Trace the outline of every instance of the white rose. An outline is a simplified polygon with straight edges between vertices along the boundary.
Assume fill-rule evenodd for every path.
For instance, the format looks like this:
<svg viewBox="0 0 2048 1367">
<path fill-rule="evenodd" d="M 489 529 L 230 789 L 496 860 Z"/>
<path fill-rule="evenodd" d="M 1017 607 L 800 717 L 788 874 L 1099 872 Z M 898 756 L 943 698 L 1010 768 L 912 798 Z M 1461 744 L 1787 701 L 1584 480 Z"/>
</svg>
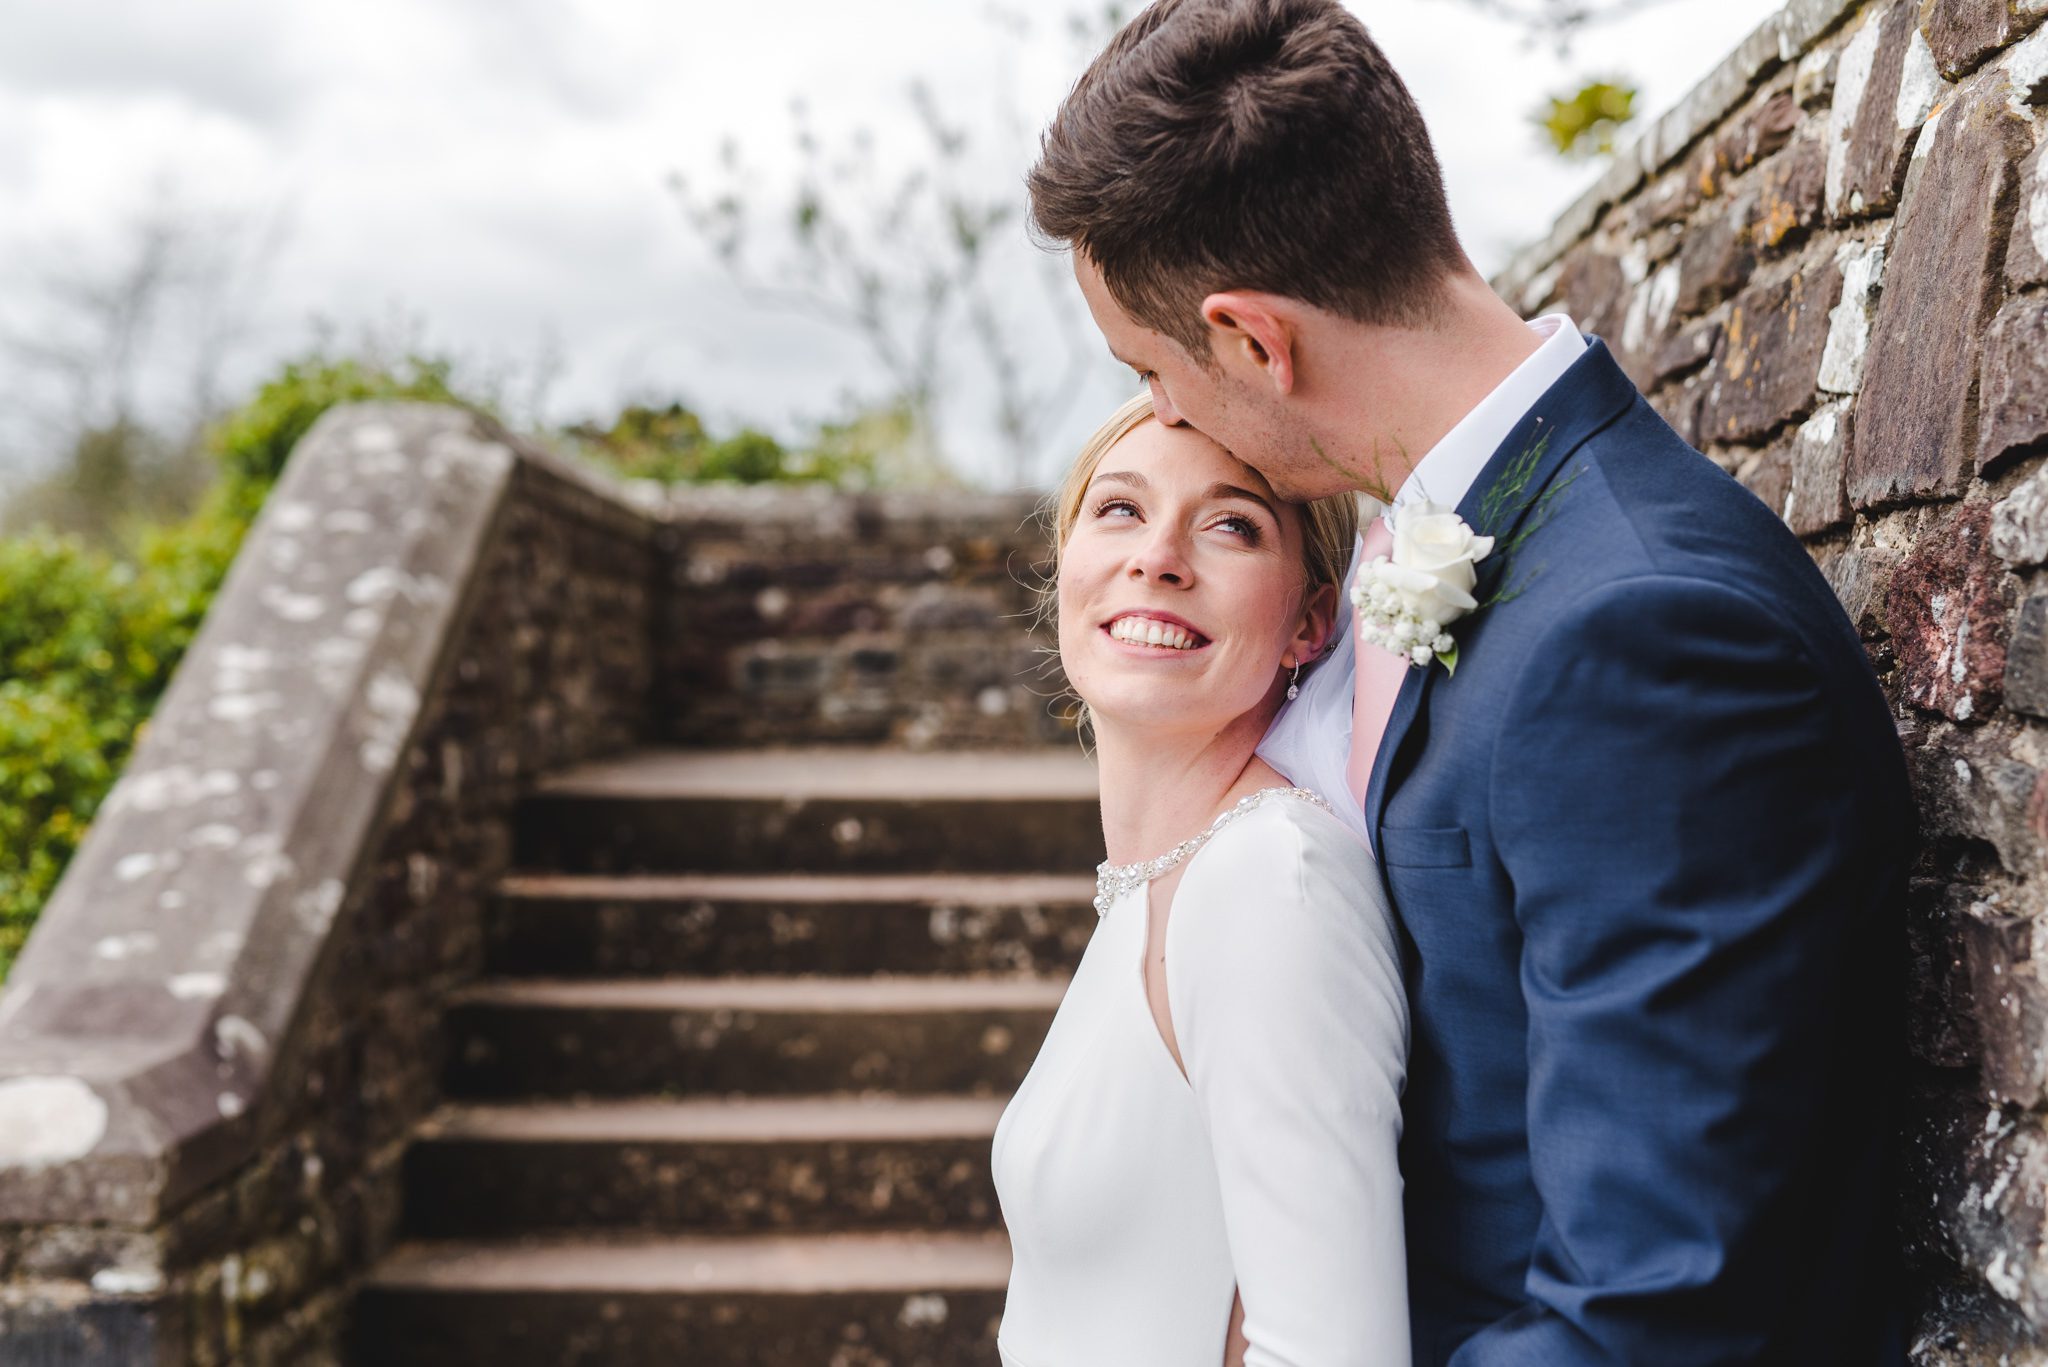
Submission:
<svg viewBox="0 0 2048 1367">
<path fill-rule="evenodd" d="M 1424 499 L 1400 512 L 1393 525 L 1392 567 L 1399 572 L 1398 577 L 1382 573 L 1382 578 L 1398 589 L 1406 606 L 1418 616 L 1442 625 L 1450 623 L 1478 606 L 1471 592 L 1477 583 L 1476 564 L 1492 552 L 1495 538 L 1476 535 L 1454 512 Z"/>
</svg>

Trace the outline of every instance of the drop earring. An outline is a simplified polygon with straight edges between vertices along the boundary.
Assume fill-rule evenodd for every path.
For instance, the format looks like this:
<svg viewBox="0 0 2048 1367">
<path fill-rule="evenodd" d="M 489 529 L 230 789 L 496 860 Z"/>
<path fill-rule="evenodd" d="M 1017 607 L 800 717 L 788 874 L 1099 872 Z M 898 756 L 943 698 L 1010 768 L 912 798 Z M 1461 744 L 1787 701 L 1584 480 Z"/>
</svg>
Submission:
<svg viewBox="0 0 2048 1367">
<path fill-rule="evenodd" d="M 1297 698 L 1299 694 L 1299 688 L 1298 683 L 1301 665 L 1298 660 L 1293 667 L 1293 673 L 1286 694 L 1286 698 L 1291 701 Z"/>
</svg>

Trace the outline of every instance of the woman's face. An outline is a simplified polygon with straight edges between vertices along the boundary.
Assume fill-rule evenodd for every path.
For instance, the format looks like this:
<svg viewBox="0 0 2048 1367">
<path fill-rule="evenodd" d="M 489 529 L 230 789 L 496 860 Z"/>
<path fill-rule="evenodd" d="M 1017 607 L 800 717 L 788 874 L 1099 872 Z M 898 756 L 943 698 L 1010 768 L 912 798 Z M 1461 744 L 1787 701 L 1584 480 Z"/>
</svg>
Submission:
<svg viewBox="0 0 2048 1367">
<path fill-rule="evenodd" d="M 1058 589 L 1059 644 L 1065 675 L 1099 721 L 1146 729 L 1215 733 L 1257 707 L 1278 701 L 1288 663 L 1312 660 L 1327 626 L 1334 591 L 1325 587 L 1303 601 L 1302 521 L 1299 507 L 1279 501 L 1261 476 L 1192 428 L 1169 428 L 1147 420 L 1115 443 L 1100 459 L 1060 558 Z"/>
</svg>

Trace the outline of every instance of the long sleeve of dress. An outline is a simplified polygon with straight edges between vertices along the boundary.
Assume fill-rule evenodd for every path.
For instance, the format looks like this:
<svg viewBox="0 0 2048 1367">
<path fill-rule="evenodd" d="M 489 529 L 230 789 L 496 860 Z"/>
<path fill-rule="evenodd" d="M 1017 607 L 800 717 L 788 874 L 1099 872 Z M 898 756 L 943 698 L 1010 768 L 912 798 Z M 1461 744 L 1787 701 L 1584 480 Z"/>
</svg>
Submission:
<svg viewBox="0 0 2048 1367">
<path fill-rule="evenodd" d="M 1269 803 L 1218 835 L 1190 864 L 1176 895 L 1166 931 L 1167 994 L 1176 1035 L 1215 1160 L 1230 1256 L 1245 1309 L 1246 1367 L 1403 1367 L 1410 1361 L 1401 1181 L 1397 1162 L 1408 1018 L 1393 927 L 1369 853 L 1336 819 L 1301 802 Z"/>
</svg>

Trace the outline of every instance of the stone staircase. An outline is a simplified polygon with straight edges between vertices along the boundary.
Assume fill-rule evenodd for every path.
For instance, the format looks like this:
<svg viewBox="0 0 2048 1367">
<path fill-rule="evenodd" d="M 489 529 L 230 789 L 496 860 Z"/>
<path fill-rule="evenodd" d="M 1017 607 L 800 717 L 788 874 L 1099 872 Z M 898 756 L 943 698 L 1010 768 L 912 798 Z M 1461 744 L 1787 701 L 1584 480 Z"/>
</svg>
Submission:
<svg viewBox="0 0 2048 1367">
<path fill-rule="evenodd" d="M 745 1364 L 749 1367 L 955 1367 L 991 1363 L 1009 1260 L 989 1171 L 989 1144 L 1004 1102 L 1030 1064 L 1094 921 L 1091 872 L 1101 850 L 1091 765 L 1073 754 L 649 750 L 552 776 L 517 811 L 513 873 L 499 886 L 486 932 L 486 976 L 450 1006 L 444 1107 L 417 1132 L 404 1162 L 404 1243 L 374 1269 L 357 1298 L 348 1353 L 362 1367 L 473 1364 Z"/>
</svg>

